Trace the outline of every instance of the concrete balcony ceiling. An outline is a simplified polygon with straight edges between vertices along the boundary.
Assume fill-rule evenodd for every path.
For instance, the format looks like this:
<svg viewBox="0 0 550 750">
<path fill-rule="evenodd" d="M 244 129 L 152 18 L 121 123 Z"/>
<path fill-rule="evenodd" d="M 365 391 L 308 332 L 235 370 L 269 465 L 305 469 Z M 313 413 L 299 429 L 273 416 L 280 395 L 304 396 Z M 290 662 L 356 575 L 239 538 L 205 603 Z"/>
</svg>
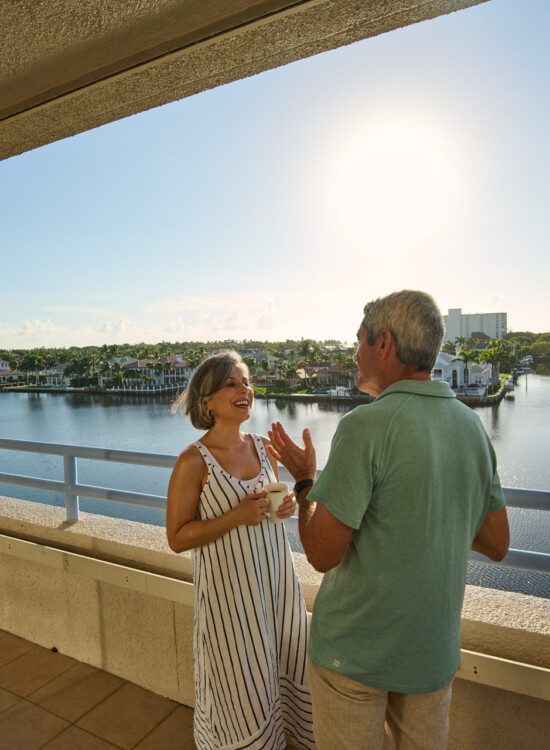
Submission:
<svg viewBox="0 0 550 750">
<path fill-rule="evenodd" d="M 481 0 L 221 0 L 32 0 L 0 3 L 1 54 L 0 65 L 0 158 L 6 158 L 131 115 L 278 66 L 404 26 L 478 4 Z"/>
</svg>

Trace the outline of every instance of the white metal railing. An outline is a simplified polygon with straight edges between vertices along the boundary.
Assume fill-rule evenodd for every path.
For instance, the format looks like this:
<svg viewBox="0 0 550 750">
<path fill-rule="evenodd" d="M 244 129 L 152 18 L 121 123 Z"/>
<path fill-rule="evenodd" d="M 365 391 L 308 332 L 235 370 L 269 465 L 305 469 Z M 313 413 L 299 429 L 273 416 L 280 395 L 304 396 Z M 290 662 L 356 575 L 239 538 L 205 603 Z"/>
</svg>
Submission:
<svg viewBox="0 0 550 750">
<path fill-rule="evenodd" d="M 146 466 L 172 468 L 176 460 L 177 456 L 61 444 L 7 439 L 0 439 L 0 448 L 11 450 L 63 456 L 64 481 L 54 480 L 0 472 L 0 483 L 65 494 L 66 502 L 67 520 L 74 521 L 79 519 L 79 496 L 97 499 L 156 508 L 160 510 L 164 509 L 166 497 L 162 496 L 119 490 L 90 485 L 79 484 L 77 477 L 77 458 L 105 461 L 111 461 Z"/>
<path fill-rule="evenodd" d="M 67 520 L 76 521 L 79 517 L 79 498 L 83 497 L 154 508 L 160 510 L 165 508 L 166 496 L 147 494 L 78 483 L 77 458 L 126 463 L 143 466 L 172 468 L 177 458 L 173 455 L 120 450 L 0 438 L 0 449 L 63 456 L 64 480 L 54 480 L 10 473 L 0 473 L 0 483 L 65 494 Z M 497 564 L 503 566 L 550 574 L 550 554 L 526 550 L 510 549 L 505 559 Z M 550 511 L 550 491 L 513 488 L 503 488 L 508 506 Z M 472 551 L 470 557 L 475 562 L 490 562 L 485 556 Z M 297 517 L 292 517 L 286 523 L 288 530 L 297 532 Z M 292 478 L 283 467 L 280 472 L 282 479 L 292 484 Z"/>
</svg>

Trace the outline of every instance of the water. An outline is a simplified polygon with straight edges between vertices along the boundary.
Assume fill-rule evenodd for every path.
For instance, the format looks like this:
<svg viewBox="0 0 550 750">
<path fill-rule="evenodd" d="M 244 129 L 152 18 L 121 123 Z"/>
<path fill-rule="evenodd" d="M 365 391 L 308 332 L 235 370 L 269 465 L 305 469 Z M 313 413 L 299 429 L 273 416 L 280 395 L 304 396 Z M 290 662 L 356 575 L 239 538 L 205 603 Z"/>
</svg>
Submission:
<svg viewBox="0 0 550 750">
<path fill-rule="evenodd" d="M 161 453 L 176 454 L 201 435 L 187 419 L 170 413 L 171 396 L 161 397 L 75 394 L 34 394 L 2 393 L 0 397 L 0 437 Z M 498 406 L 476 409 L 495 446 L 502 483 L 506 486 L 548 490 L 550 486 L 550 376 L 520 376 L 514 399 L 506 398 Z M 341 417 L 350 408 L 343 405 L 307 404 L 278 400 L 257 401 L 246 430 L 265 435 L 272 421 L 281 421 L 295 440 L 300 438 L 303 427 L 309 427 L 317 450 L 319 468 L 324 465 L 328 456 L 331 438 Z M 165 495 L 170 470 L 94 461 L 78 460 L 79 482 L 160 495 Z M 494 565 L 470 564 L 469 581 L 474 583 L 550 597 L 550 575 L 495 568 Z M 550 512 L 510 509 L 513 547 L 550 553 Z M 61 457 L 1 450 L 0 455 L 0 471 L 57 479 L 63 478 Z M 164 525 L 164 514 L 160 511 L 83 498 L 80 507 L 84 511 Z M 0 484 L 0 494 L 64 506 L 64 496 Z M 299 548 L 299 542 L 293 539 L 293 546 Z"/>
</svg>

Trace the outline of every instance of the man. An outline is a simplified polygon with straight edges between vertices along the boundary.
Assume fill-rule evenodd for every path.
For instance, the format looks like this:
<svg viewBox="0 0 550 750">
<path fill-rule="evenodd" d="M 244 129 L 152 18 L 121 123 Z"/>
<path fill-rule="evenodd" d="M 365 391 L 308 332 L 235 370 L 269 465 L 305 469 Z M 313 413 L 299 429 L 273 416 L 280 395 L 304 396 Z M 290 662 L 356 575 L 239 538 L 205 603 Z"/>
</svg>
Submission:
<svg viewBox="0 0 550 750">
<path fill-rule="evenodd" d="M 398 748 L 440 749 L 446 747 L 451 686 L 460 658 L 460 617 L 470 548 L 498 561 L 506 555 L 509 541 L 508 519 L 492 446 L 476 413 L 456 400 L 447 382 L 433 382 L 430 375 L 445 332 L 441 315 L 432 297 L 421 292 L 404 290 L 367 304 L 357 336 L 358 389 L 379 397 L 371 404 L 361 405 L 342 418 L 333 439 L 328 462 L 316 484 L 315 452 L 308 430 L 303 430 L 304 449 L 295 444 L 277 422 L 270 433 L 272 453 L 287 467 L 296 480 L 300 536 L 309 562 L 325 575 L 314 604 L 309 647 L 309 668 L 315 736 L 319 750 L 368 750 L 382 748 L 385 723 Z"/>
</svg>

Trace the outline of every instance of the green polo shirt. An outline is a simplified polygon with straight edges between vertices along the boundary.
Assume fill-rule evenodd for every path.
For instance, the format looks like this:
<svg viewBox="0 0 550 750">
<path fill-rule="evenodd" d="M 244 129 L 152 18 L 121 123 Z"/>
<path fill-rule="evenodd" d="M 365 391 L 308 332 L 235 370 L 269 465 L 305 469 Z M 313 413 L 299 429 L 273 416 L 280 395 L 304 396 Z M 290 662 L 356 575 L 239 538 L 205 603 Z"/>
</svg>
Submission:
<svg viewBox="0 0 550 750">
<path fill-rule="evenodd" d="M 325 574 L 314 605 L 309 652 L 312 662 L 371 686 L 396 692 L 421 693 L 438 690 L 453 677 L 460 660 L 460 620 L 469 551 L 473 539 L 485 515 L 505 506 L 497 470 L 494 450 L 477 414 L 456 399 L 447 382 L 405 380 L 392 384 L 372 404 L 360 406 L 342 418 L 334 436 L 327 465 L 309 494 L 309 500 L 323 503 L 330 513 L 354 530 L 342 563 Z"/>
</svg>

